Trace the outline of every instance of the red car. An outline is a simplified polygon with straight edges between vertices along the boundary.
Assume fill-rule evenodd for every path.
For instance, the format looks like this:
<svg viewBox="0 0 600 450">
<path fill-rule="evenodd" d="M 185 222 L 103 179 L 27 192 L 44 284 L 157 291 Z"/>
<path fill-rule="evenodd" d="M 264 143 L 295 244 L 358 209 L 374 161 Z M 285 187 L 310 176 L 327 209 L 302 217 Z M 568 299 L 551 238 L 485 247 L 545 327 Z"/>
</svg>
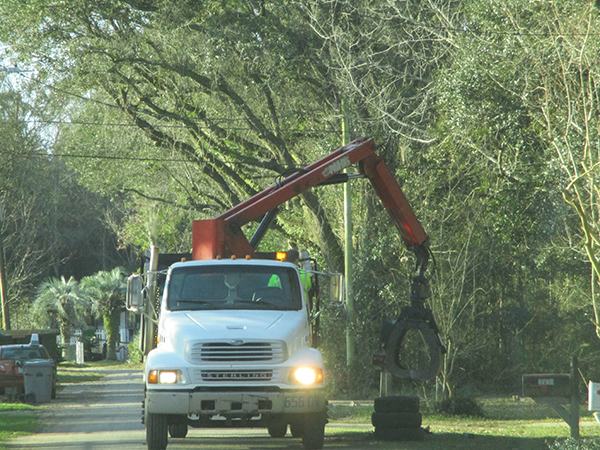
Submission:
<svg viewBox="0 0 600 450">
<path fill-rule="evenodd" d="M 51 361 L 52 371 L 52 385 L 51 398 L 55 398 L 56 390 L 56 364 L 42 345 L 27 344 L 0 345 L 0 392 L 4 392 L 5 388 L 17 387 L 21 393 L 24 388 L 24 367 L 26 362 L 33 360 L 47 360 Z"/>
</svg>

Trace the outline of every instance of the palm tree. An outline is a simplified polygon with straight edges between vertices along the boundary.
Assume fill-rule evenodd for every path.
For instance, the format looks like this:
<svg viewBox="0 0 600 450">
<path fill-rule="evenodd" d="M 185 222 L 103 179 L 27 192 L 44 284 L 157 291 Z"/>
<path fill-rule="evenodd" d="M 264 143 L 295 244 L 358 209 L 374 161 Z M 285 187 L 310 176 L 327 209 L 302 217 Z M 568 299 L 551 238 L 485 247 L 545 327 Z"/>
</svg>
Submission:
<svg viewBox="0 0 600 450">
<path fill-rule="evenodd" d="M 82 295 L 77 281 L 71 276 L 67 281 L 64 276 L 60 278 L 49 278 L 40 285 L 33 306 L 35 316 L 44 320 L 53 319 L 57 321 L 59 330 L 63 344 L 68 346 L 71 336 L 71 327 L 85 323 L 85 316 L 88 309 L 88 303 Z"/>
<path fill-rule="evenodd" d="M 92 303 L 92 309 L 97 315 L 102 317 L 107 337 L 107 345 L 106 360 L 116 360 L 116 346 L 120 322 L 120 314 L 124 309 L 126 282 L 125 272 L 123 268 L 118 267 L 110 271 L 101 271 L 91 276 L 85 277 L 81 280 L 81 285 L 84 290 L 84 295 L 90 299 Z"/>
</svg>

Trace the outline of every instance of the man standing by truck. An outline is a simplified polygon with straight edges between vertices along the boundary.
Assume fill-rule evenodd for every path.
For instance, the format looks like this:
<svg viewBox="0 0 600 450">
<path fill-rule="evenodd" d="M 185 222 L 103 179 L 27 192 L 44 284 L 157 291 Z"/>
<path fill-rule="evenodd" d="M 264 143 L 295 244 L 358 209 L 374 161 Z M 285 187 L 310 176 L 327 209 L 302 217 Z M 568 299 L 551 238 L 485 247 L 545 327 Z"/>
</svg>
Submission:
<svg viewBox="0 0 600 450">
<path fill-rule="evenodd" d="M 299 267 L 300 275 L 304 289 L 307 300 L 309 292 L 312 286 L 312 282 L 311 278 L 310 273 L 306 271 L 300 267 L 300 263 L 299 252 L 294 249 L 289 249 L 286 253 L 285 261 L 292 263 Z M 271 287 L 281 287 L 281 281 L 277 275 L 273 275 L 269 281 L 268 286 Z"/>
</svg>

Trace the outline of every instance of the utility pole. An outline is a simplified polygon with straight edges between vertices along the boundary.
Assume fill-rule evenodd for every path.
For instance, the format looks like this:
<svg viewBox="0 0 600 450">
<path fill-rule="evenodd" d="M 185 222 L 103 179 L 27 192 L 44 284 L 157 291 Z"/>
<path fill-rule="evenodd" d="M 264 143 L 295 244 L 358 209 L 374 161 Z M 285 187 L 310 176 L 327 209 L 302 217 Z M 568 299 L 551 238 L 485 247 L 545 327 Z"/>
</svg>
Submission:
<svg viewBox="0 0 600 450">
<path fill-rule="evenodd" d="M 352 233 L 351 190 L 350 179 L 344 185 L 344 223 L 345 245 L 345 284 L 346 302 L 347 322 L 346 337 L 347 365 L 349 366 L 355 361 L 355 338 L 353 329 L 354 317 L 354 303 L 352 286 L 353 274 L 352 266 L 353 256 Z M 342 145 L 346 145 L 350 139 L 350 134 L 348 128 L 348 121 L 344 99 L 342 101 Z M 349 168 L 346 168 L 344 172 L 349 173 Z"/>
<path fill-rule="evenodd" d="M 9 311 L 7 301 L 7 288 L 5 274 L 4 254 L 3 245 L 3 241 L 1 232 L 3 223 L 3 214 L 1 204 L 0 206 L 0 301 L 2 312 L 2 321 L 4 330 L 11 330 L 10 323 Z"/>
</svg>

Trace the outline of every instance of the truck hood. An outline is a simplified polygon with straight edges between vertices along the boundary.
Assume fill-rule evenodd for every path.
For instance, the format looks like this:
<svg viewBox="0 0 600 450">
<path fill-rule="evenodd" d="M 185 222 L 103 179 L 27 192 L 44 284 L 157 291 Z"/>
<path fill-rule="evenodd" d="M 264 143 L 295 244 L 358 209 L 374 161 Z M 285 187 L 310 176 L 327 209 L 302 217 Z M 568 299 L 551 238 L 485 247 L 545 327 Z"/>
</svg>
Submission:
<svg viewBox="0 0 600 450">
<path fill-rule="evenodd" d="M 172 312 L 163 317 L 159 331 L 163 336 L 168 337 L 173 343 L 194 340 L 253 339 L 278 339 L 286 340 L 296 333 L 308 334 L 308 324 L 306 313 L 302 311 L 238 310 L 217 310 L 213 311 L 190 311 Z"/>
</svg>

